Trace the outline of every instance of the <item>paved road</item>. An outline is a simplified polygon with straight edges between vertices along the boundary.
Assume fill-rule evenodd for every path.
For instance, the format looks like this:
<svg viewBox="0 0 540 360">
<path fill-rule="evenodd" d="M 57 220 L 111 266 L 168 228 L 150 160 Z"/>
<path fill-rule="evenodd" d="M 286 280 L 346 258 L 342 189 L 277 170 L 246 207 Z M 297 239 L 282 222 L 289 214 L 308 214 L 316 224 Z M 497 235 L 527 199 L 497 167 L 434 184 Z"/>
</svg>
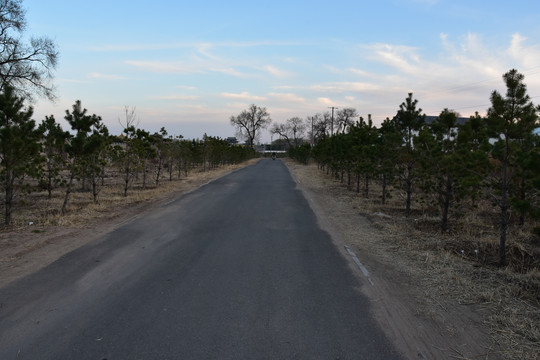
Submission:
<svg viewBox="0 0 540 360">
<path fill-rule="evenodd" d="M 328 234 L 318 227 L 315 216 L 282 162 L 265 159 L 254 165 L 233 173 L 169 203 L 151 214 L 140 217 L 102 238 L 63 257 L 48 267 L 0 290 L 0 359 L 91 359 L 95 360 L 140 359 L 399 359 L 398 355 L 370 315 L 368 301 L 357 290 L 362 284 L 350 271 L 345 260 L 334 247 Z"/>
</svg>

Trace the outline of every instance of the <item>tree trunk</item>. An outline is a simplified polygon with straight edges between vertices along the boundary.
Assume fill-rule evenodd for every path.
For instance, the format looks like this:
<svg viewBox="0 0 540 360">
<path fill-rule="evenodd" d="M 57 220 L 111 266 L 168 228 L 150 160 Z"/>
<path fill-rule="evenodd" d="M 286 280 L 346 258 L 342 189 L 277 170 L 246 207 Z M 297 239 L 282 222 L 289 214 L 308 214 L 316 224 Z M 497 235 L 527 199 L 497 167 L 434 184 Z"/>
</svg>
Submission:
<svg viewBox="0 0 540 360">
<path fill-rule="evenodd" d="M 383 173 L 382 184 L 382 204 L 384 205 L 386 202 L 386 175 L 387 174 Z"/>
<path fill-rule="evenodd" d="M 53 179 L 53 173 L 52 166 L 50 162 L 51 161 L 47 161 L 47 184 L 48 198 L 49 200 L 52 199 Z"/>
<path fill-rule="evenodd" d="M 92 176 L 92 188 L 93 200 L 94 204 L 97 204 L 98 202 L 98 183 L 99 177 L 95 176 Z"/>
<path fill-rule="evenodd" d="M 6 170 L 5 196 L 5 219 L 4 223 L 7 227 L 11 222 L 12 204 L 12 203 L 14 191 L 13 187 L 14 181 L 14 176 L 11 170 Z"/>
<path fill-rule="evenodd" d="M 159 184 L 160 176 L 161 176 L 162 160 L 163 159 L 159 158 L 157 170 L 157 172 L 155 180 L 156 186 L 160 185 Z"/>
<path fill-rule="evenodd" d="M 405 180 L 406 180 L 406 216 L 410 216 L 411 204 L 412 182 L 411 177 L 411 172 L 412 166 L 409 164 L 407 167 L 407 176 Z"/>
<path fill-rule="evenodd" d="M 506 251 L 505 247 L 507 234 L 508 224 L 508 205 L 507 201 L 508 183 L 508 178 L 507 171 L 508 163 L 509 145 L 508 134 L 505 134 L 506 142 L 505 152 L 502 164 L 503 168 L 502 179 L 501 198 L 500 205 L 501 210 L 500 227 L 500 233 L 499 256 L 499 266 L 501 267 L 506 265 Z"/>
<path fill-rule="evenodd" d="M 369 176 L 366 176 L 365 178 L 365 182 L 364 195 L 366 199 L 369 198 L 369 178 L 370 180 Z"/>
<path fill-rule="evenodd" d="M 521 176 L 520 183 L 520 192 L 519 190 L 520 195 L 520 199 L 523 203 L 526 199 L 525 182 L 525 176 Z M 525 216 L 526 212 L 522 207 L 519 212 L 519 217 L 518 222 L 519 226 L 523 226 L 525 222 Z"/>
<path fill-rule="evenodd" d="M 66 213 L 67 209 L 67 205 L 69 200 L 69 195 L 70 195 L 73 182 L 75 175 L 74 170 L 72 170 L 70 175 L 70 179 L 67 187 L 65 196 L 64 201 L 62 206 L 60 215 L 62 216 Z"/>
<path fill-rule="evenodd" d="M 508 216 L 507 212 L 509 207 L 505 204 L 506 202 L 506 193 L 505 189 L 503 195 L 501 199 L 501 209 L 500 232 L 499 256 L 499 266 L 505 266 L 506 262 L 506 252 L 505 246 L 507 234 L 508 224 Z"/>
<path fill-rule="evenodd" d="M 453 188 L 452 179 L 448 176 L 447 179 L 445 186 L 445 190 L 443 196 L 442 210 L 441 221 L 441 230 L 444 234 L 448 229 L 448 219 L 449 207 L 452 200 L 452 194 Z"/>
<path fill-rule="evenodd" d="M 143 167 L 143 182 L 142 186 L 143 190 L 146 190 L 146 186 L 147 172 L 147 162 L 148 161 L 144 160 Z"/>
<path fill-rule="evenodd" d="M 127 195 L 129 184 L 129 172 L 130 174 L 129 166 L 127 166 L 125 170 L 124 177 L 124 189 L 123 196 L 126 197 L 127 197 Z"/>
<path fill-rule="evenodd" d="M 101 181 L 101 185 L 102 187 L 105 186 L 105 165 L 103 165 L 101 169 L 100 176 L 99 176 Z"/>
</svg>

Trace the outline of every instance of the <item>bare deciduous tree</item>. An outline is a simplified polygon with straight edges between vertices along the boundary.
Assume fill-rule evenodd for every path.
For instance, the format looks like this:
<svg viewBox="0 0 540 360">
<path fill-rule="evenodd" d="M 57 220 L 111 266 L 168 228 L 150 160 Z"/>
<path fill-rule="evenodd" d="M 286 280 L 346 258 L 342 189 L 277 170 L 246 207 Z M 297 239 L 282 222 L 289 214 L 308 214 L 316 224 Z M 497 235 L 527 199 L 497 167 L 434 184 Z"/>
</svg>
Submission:
<svg viewBox="0 0 540 360">
<path fill-rule="evenodd" d="M 352 124 L 354 124 L 354 118 L 358 117 L 358 115 L 356 109 L 352 108 L 345 108 L 343 109 L 338 111 L 337 113 L 338 133 L 343 133 L 347 131 Z"/>
<path fill-rule="evenodd" d="M 323 113 L 318 113 L 312 116 L 308 116 L 307 121 L 308 125 L 307 126 L 311 129 L 308 131 L 308 135 L 311 140 L 312 145 L 314 145 L 323 137 L 328 135 L 331 124 L 331 116 L 329 112 Z"/>
<path fill-rule="evenodd" d="M 124 145 L 119 152 L 119 156 L 121 159 L 122 169 L 124 176 L 124 189 L 123 194 L 126 198 L 130 184 L 130 183 L 135 175 L 134 170 L 139 159 L 136 152 L 137 129 L 139 122 L 136 113 L 136 108 L 134 107 L 124 106 L 124 119 L 118 118 L 119 123 L 123 129 L 123 139 Z"/>
<path fill-rule="evenodd" d="M 265 128 L 271 123 L 270 115 L 265 107 L 259 107 L 253 104 L 248 109 L 243 111 L 237 116 L 231 116 L 230 123 L 237 128 L 238 135 L 246 140 L 248 146 L 253 147 L 254 142 L 259 134 L 260 129 Z"/>
<path fill-rule="evenodd" d="M 283 124 L 275 124 L 270 131 L 272 134 L 276 134 L 285 139 L 290 147 L 299 147 L 300 143 L 303 138 L 306 128 L 306 124 L 303 119 L 298 117 L 294 117 L 289 119 Z"/>
<path fill-rule="evenodd" d="M 25 11 L 22 6 L 22 0 L 0 0 L 0 89 L 4 89 L 7 83 L 13 87 L 18 94 L 25 98 L 31 98 L 33 93 L 50 99 L 54 99 L 54 87 L 52 83 L 52 72 L 57 65 L 58 53 L 55 43 L 47 37 L 31 37 L 28 43 L 24 43 L 22 35 L 26 27 Z"/>
</svg>

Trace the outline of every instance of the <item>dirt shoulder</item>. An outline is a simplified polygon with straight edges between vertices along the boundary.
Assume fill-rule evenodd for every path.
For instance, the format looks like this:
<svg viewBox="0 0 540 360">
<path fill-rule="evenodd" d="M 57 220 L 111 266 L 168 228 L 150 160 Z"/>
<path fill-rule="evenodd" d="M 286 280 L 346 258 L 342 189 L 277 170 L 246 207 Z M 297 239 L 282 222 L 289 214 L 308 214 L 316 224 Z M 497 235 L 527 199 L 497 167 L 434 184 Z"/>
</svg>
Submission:
<svg viewBox="0 0 540 360">
<path fill-rule="evenodd" d="M 300 165 L 291 161 L 286 161 L 291 173 L 310 202 L 318 217 L 321 226 L 330 233 L 343 255 L 350 260 L 351 268 L 362 279 L 363 285 L 361 291 L 371 299 L 374 314 L 388 336 L 408 359 L 499 359 L 503 358 L 483 320 L 482 308 L 471 305 L 463 305 L 456 300 L 446 296 L 443 291 L 438 292 L 433 283 L 424 279 L 430 277 L 429 269 L 418 265 L 419 261 L 411 261 L 402 253 L 407 249 L 402 249 L 392 239 L 395 235 L 389 233 L 387 227 L 379 226 L 381 221 L 390 221 L 387 217 L 382 216 L 369 218 L 361 214 L 357 200 L 358 196 L 335 183 L 332 179 L 326 178 L 313 166 Z M 364 269 L 360 268 L 354 261 L 346 246 L 355 255 Z M 440 284 L 441 289 L 445 286 Z"/>
</svg>

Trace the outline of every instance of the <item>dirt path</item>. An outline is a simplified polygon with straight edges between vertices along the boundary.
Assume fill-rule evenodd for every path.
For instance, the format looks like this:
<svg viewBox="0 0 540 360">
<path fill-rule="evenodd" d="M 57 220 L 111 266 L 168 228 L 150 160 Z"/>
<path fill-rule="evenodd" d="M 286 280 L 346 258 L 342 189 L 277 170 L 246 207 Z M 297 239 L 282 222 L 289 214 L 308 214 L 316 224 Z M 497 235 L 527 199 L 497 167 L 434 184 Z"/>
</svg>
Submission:
<svg viewBox="0 0 540 360">
<path fill-rule="evenodd" d="M 351 268 L 366 283 L 361 290 L 372 299 L 374 314 L 387 334 L 408 359 L 497 359 L 495 347 L 482 322 L 482 316 L 478 309 L 459 304 L 455 301 L 435 296 L 432 291 L 427 291 L 423 275 L 414 270 L 406 259 L 401 258 L 391 242 L 385 241 L 387 235 L 373 221 L 361 216 L 347 193 L 338 187 L 330 187 L 313 166 L 302 166 L 286 160 L 291 173 L 304 192 L 318 216 L 322 227 L 332 235 L 344 256 L 352 259 L 352 252 L 365 268 L 361 269 L 351 260 Z M 87 243 L 112 230 L 127 221 L 158 206 L 172 197 L 196 188 L 214 178 L 219 177 L 232 170 L 226 169 L 191 178 L 189 183 L 160 195 L 158 199 L 133 206 L 114 209 L 114 213 L 104 216 L 81 227 L 40 227 L 37 233 L 32 227 L 0 233 L 0 287 L 46 266 L 68 252 Z"/>
</svg>

